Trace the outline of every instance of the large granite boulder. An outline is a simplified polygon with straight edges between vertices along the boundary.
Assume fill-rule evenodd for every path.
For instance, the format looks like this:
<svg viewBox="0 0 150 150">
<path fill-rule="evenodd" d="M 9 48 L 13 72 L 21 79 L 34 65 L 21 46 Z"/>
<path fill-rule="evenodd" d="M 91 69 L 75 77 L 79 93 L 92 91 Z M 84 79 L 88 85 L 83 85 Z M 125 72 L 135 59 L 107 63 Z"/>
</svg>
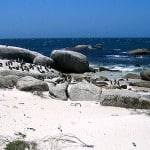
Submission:
<svg viewBox="0 0 150 150">
<path fill-rule="evenodd" d="M 150 109 L 150 100 L 148 96 L 147 97 L 141 96 L 143 95 L 139 95 L 135 92 L 126 90 L 118 90 L 114 89 L 116 90 L 106 90 L 102 92 L 102 94 L 100 104 L 106 106 L 112 106 L 128 108 L 143 109 Z"/>
<path fill-rule="evenodd" d="M 45 66 L 53 67 L 54 66 L 54 62 L 51 58 L 44 56 L 38 56 L 34 58 L 33 63 L 37 65 L 40 65 L 38 64 Z"/>
<path fill-rule="evenodd" d="M 54 50 L 51 55 L 52 60 L 53 59 L 56 66 L 56 70 L 57 69 L 60 71 L 70 73 L 83 73 L 89 71 L 89 63 L 86 57 L 82 54 L 76 52 L 63 50 Z"/>
<path fill-rule="evenodd" d="M 27 77 L 23 77 L 19 79 L 17 83 L 16 88 L 22 91 L 48 91 L 49 89 L 49 88 L 46 82 L 39 80 L 30 76 L 25 76 Z"/>
<path fill-rule="evenodd" d="M 150 81 L 150 70 L 144 70 L 146 71 L 142 71 L 140 74 L 141 78 L 144 80 Z"/>
<path fill-rule="evenodd" d="M 17 59 L 24 60 L 26 62 L 33 63 L 34 58 L 38 56 L 42 56 L 42 54 L 32 51 L 23 48 L 10 46 L 0 45 L 0 58 L 2 59 L 6 59 L 4 58 L 9 59 L 14 59 L 19 60 Z"/>
<path fill-rule="evenodd" d="M 68 83 L 66 82 L 57 84 L 50 82 L 48 84 L 49 88 L 49 92 L 52 97 L 57 98 L 63 100 L 67 100 L 68 99 L 67 95 L 67 91 Z"/>
<path fill-rule="evenodd" d="M 10 75 L 6 76 L 0 76 L 0 88 L 11 88 L 15 86 L 16 86 L 17 82 L 19 78 L 18 76 L 13 75 Z"/>
<path fill-rule="evenodd" d="M 135 55 L 143 55 L 150 54 L 150 50 L 146 49 L 137 49 L 129 51 L 128 50 L 128 54 Z"/>
<path fill-rule="evenodd" d="M 101 93 L 102 92 L 100 87 L 95 86 L 95 85 L 84 80 L 85 81 L 80 82 L 76 84 L 69 85 L 68 88 L 68 93 L 70 100 L 75 101 L 100 101 Z"/>
</svg>

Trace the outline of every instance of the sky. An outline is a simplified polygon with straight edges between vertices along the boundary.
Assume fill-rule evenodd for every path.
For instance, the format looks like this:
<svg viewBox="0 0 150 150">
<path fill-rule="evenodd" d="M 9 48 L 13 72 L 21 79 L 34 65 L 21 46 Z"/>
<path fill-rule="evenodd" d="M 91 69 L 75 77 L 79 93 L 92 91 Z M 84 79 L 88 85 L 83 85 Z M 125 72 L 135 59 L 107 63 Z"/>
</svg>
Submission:
<svg viewBox="0 0 150 150">
<path fill-rule="evenodd" d="M 150 37 L 150 0 L 0 0 L 0 38 L 40 38 L 75 37 Z"/>
</svg>

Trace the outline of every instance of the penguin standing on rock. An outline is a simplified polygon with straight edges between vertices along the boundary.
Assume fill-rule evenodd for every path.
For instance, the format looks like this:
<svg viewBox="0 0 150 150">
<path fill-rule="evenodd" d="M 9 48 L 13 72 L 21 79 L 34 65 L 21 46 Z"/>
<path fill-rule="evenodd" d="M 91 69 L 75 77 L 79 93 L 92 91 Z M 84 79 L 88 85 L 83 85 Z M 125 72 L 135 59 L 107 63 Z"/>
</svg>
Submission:
<svg viewBox="0 0 150 150">
<path fill-rule="evenodd" d="M 49 70 L 47 66 L 45 64 L 45 69 L 48 73 L 49 71 Z"/>
<path fill-rule="evenodd" d="M 10 70 L 14 69 L 9 65 L 10 66 L 8 66 Z"/>
<path fill-rule="evenodd" d="M 114 79 L 114 85 L 118 84 L 117 83 L 116 79 Z"/>
<path fill-rule="evenodd" d="M 3 67 L 3 65 L 4 64 L 0 63 L 0 67 Z"/>
<path fill-rule="evenodd" d="M 113 84 L 111 79 L 110 81 L 109 79 L 111 86 Z"/>
<path fill-rule="evenodd" d="M 24 66 L 24 70 L 27 70 L 29 73 L 29 68 L 26 66 Z"/>
<path fill-rule="evenodd" d="M 34 64 L 33 66 L 30 62 L 29 66 L 29 70 L 30 69 L 34 70 Z"/>
<path fill-rule="evenodd" d="M 118 79 L 117 84 L 118 88 L 121 89 L 120 83 Z"/>
</svg>

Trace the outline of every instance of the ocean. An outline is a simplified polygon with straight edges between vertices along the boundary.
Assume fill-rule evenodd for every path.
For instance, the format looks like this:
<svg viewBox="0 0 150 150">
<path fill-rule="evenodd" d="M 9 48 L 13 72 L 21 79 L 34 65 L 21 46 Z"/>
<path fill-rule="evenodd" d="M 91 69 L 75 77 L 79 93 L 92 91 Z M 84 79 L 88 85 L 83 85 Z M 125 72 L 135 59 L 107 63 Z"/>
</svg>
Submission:
<svg viewBox="0 0 150 150">
<path fill-rule="evenodd" d="M 44 38 L 38 39 L 35 38 L 31 39 L 0 39 L 0 45 L 16 46 L 28 49 L 42 53 L 43 55 L 50 56 L 51 52 L 54 50 L 60 50 L 65 48 L 66 47 L 72 47 L 78 45 L 90 45 L 101 44 L 103 48 L 104 49 L 98 50 L 86 50 L 78 51 L 81 53 L 87 56 L 91 66 L 96 67 L 102 66 L 107 67 L 111 69 L 120 69 L 123 71 L 130 71 L 139 72 L 144 69 L 150 69 L 150 55 L 146 55 L 134 56 L 129 55 L 126 53 L 130 50 L 133 50 L 139 48 L 145 48 L 150 49 L 150 38 Z M 136 67 L 137 63 L 141 67 Z"/>
</svg>

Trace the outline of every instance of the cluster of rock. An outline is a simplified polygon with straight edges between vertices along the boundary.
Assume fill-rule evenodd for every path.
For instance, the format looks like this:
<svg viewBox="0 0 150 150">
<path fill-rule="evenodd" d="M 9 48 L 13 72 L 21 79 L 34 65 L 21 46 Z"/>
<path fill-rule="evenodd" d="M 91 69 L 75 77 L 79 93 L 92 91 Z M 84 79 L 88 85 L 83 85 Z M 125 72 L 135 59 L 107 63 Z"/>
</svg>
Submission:
<svg viewBox="0 0 150 150">
<path fill-rule="evenodd" d="M 71 51 L 64 51 L 56 50 L 52 52 L 51 57 L 51 58 L 42 55 L 42 54 L 25 49 L 17 47 L 7 46 L 2 46 L 1 44 L 0 49 L 0 58 L 3 59 L 8 59 L 21 61 L 38 65 L 38 64 L 51 67 L 63 72 L 65 72 L 72 73 L 70 72 L 79 73 L 83 73 L 89 71 L 89 63 L 86 56 L 83 55 L 79 53 Z"/>
<path fill-rule="evenodd" d="M 75 52 L 62 50 L 61 52 L 57 50 L 53 51 L 50 58 L 37 53 L 31 52 L 31 56 L 29 55 L 30 51 L 28 50 L 17 48 L 13 52 L 9 50 L 7 51 L 7 47 L 3 47 L 1 51 L 6 50 L 4 57 L 4 53 L 0 54 L 0 58 L 8 58 L 12 60 L 3 61 L 0 68 L 5 67 L 5 69 L 0 69 L 0 88 L 11 88 L 15 87 L 19 90 L 26 91 L 49 91 L 50 96 L 56 99 L 76 101 L 98 101 L 101 105 L 122 107 L 131 108 L 139 108 L 150 109 L 150 94 L 145 96 L 138 93 L 134 91 L 129 90 L 128 86 L 138 86 L 143 87 L 150 88 L 150 71 L 143 71 L 140 75 L 130 74 L 126 75 L 124 78 L 113 81 L 103 76 L 95 77 L 83 72 L 89 72 L 89 63 L 85 55 Z M 22 50 L 24 54 L 28 52 L 28 56 L 24 55 L 20 55 Z M 10 58 L 9 51 L 14 56 Z M 100 71 L 106 71 L 103 67 Z M 35 53 L 34 57 L 30 57 Z M 30 59 L 25 58 L 29 56 Z M 137 79 L 135 80 L 128 80 L 131 79 Z M 20 53 L 15 51 L 20 51 Z"/>
<path fill-rule="evenodd" d="M 75 51 L 90 50 L 98 50 L 102 49 L 102 48 L 101 44 L 98 44 L 94 45 L 77 45 L 73 47 L 67 47 L 64 49 L 68 50 Z"/>
<path fill-rule="evenodd" d="M 128 50 L 128 54 L 133 55 L 145 55 L 150 54 L 150 50 L 146 49 L 137 49 L 129 51 Z"/>
</svg>

